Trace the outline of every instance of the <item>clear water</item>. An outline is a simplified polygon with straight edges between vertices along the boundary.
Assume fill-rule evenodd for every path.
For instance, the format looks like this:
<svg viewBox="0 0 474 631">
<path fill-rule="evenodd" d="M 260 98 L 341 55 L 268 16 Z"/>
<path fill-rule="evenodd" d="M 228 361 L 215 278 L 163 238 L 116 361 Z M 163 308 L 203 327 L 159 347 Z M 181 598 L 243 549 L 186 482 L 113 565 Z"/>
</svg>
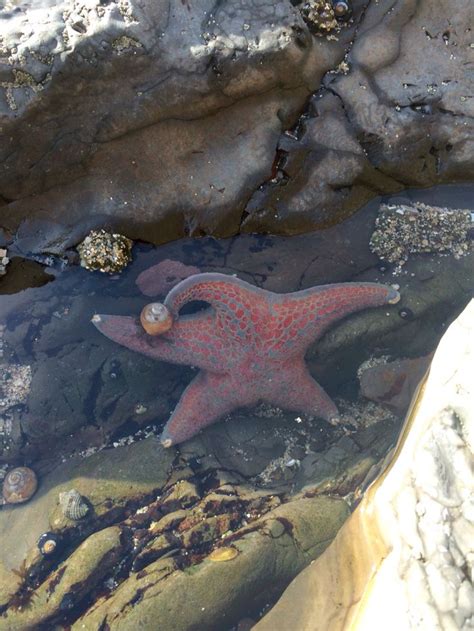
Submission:
<svg viewBox="0 0 474 631">
<path fill-rule="evenodd" d="M 198 267 L 202 272 L 213 271 L 231 274 L 272 291 L 290 292 L 320 284 L 350 281 L 373 281 L 399 285 L 402 297 L 399 309 L 377 315 L 371 322 L 375 334 L 354 337 L 348 321 L 346 344 L 331 351 L 331 333 L 320 358 L 317 346 L 309 351 L 308 362 L 314 375 L 338 402 L 347 424 L 340 427 L 262 406 L 254 410 L 240 410 L 208 429 L 196 440 L 179 447 L 177 454 L 206 481 L 210 470 L 234 471 L 250 488 L 270 488 L 288 496 L 310 483 L 331 475 L 332 468 L 323 458 L 343 448 L 345 437 L 355 435 L 354 421 L 362 421 L 358 446 L 381 458 L 395 440 L 403 419 L 360 400 L 356 372 L 361 361 L 384 355 L 392 358 L 421 355 L 433 349 L 442 332 L 469 299 L 469 290 L 446 294 L 424 311 L 419 302 L 429 304 L 428 293 L 417 302 L 415 288 L 426 286 L 446 272 L 463 275 L 464 288 L 468 287 L 473 272 L 464 261 L 454 261 L 449 257 L 418 257 L 408 263 L 400 276 L 393 276 L 390 266 L 382 265 L 367 247 L 379 201 L 375 200 L 358 214 L 340 225 L 321 232 L 289 238 L 247 235 L 219 241 L 212 238 L 186 239 L 158 247 L 147 244 L 135 244 L 132 264 L 121 273 L 113 276 L 42 258 L 49 266 L 18 258 L 13 260 L 0 282 L 0 465 L 4 468 L 25 464 L 34 468 L 42 481 L 74 455 L 84 457 L 102 449 L 114 449 L 154 434 L 158 435 L 183 390 L 196 371 L 191 367 L 180 367 L 153 361 L 124 349 L 100 335 L 90 322 L 95 313 L 135 315 L 152 299 L 142 294 L 135 281 L 141 272 L 167 258 Z M 416 200 L 441 206 L 472 208 L 472 187 L 462 186 L 407 192 L 395 200 Z M 422 319 L 403 320 L 402 309 L 421 314 Z"/>
</svg>

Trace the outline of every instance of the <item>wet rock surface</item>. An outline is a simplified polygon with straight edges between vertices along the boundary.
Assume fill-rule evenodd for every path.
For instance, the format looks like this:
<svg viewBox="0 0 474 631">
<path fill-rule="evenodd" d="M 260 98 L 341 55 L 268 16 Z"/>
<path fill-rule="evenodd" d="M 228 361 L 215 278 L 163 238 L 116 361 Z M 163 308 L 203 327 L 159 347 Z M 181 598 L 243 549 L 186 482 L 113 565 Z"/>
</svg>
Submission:
<svg viewBox="0 0 474 631">
<path fill-rule="evenodd" d="M 275 607 L 255 627 L 258 631 L 296 629 L 332 630 L 377 628 L 386 624 L 391 629 L 465 629 L 470 627 L 474 610 L 472 572 L 474 521 L 472 507 L 474 444 L 473 392 L 471 375 L 474 361 L 472 338 L 474 303 L 472 300 L 443 337 L 434 355 L 429 374 L 419 389 L 409 412 L 393 457 L 384 471 L 368 490 L 361 502 L 324 554 L 293 581 Z"/>
<path fill-rule="evenodd" d="M 186 234 L 227 236 L 238 232 L 259 230 L 292 234 L 335 223 L 378 193 L 472 178 L 472 102 L 468 68 L 471 40 L 466 25 L 473 21 L 473 8 L 467 0 L 452 1 L 447 12 L 438 10 L 434 0 L 367 3 L 355 1 L 347 14 L 339 17 L 329 2 L 255 2 L 248 6 L 234 1 L 170 4 L 134 1 L 81 3 L 64 0 L 60 3 L 7 3 L 2 10 L 0 103 L 3 135 L 0 175 L 1 223 L 12 234 L 20 227 L 24 237 L 34 238 L 39 222 L 55 222 L 64 241 L 74 232 L 76 244 L 92 226 L 121 228 L 127 236 L 161 243 Z"/>
<path fill-rule="evenodd" d="M 212 629 L 237 623 L 242 610 L 263 607 L 271 593 L 279 593 L 286 583 L 325 548 L 347 516 L 349 508 L 341 490 L 328 484 L 323 492 L 307 485 L 298 494 L 291 493 L 292 481 L 278 482 L 278 492 L 269 484 L 258 487 L 237 472 L 217 468 L 200 455 L 199 444 L 190 442 L 186 455 L 164 449 L 151 437 L 134 445 L 108 450 L 59 465 L 43 477 L 39 495 L 20 512 L 7 508 L 0 513 L 0 528 L 4 544 L 0 556 L 3 566 L 19 572 L 18 586 L 5 596 L 0 628 L 34 629 L 43 624 L 69 624 L 75 621 L 76 628 L 99 628 L 102 620 L 117 628 L 157 624 L 164 629 L 186 629 L 200 624 Z M 60 493 L 72 487 L 77 488 L 89 502 L 92 511 L 79 521 L 64 518 L 58 502 Z M 52 555 L 42 556 L 37 547 L 37 539 L 46 530 L 57 537 L 58 546 Z M 357 458 L 347 450 L 346 473 L 361 470 Z M 21 546 L 9 544 L 21 529 L 24 533 Z M 184 593 L 197 606 L 183 607 L 179 605 Z M 234 552 L 228 556 L 217 553 L 230 548 Z M 385 450 L 390 438 L 378 454 Z"/>
</svg>

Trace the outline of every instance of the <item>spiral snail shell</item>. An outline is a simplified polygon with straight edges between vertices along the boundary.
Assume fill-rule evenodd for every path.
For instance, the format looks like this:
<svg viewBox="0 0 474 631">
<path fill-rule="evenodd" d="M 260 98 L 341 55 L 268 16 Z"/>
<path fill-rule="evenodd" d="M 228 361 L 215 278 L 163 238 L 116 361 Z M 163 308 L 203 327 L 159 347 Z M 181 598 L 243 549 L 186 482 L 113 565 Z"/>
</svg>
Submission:
<svg viewBox="0 0 474 631">
<path fill-rule="evenodd" d="M 81 494 L 76 489 L 72 489 L 69 491 L 59 493 L 59 503 L 65 517 L 74 520 L 80 520 L 89 512 L 89 506 Z"/>
<path fill-rule="evenodd" d="M 37 544 L 38 548 L 40 552 L 43 556 L 49 556 L 56 552 L 57 548 L 59 544 L 59 537 L 55 534 L 51 532 L 44 532 L 39 538 Z"/>
<path fill-rule="evenodd" d="M 349 3 L 345 0 L 335 0 L 337 1 L 333 3 L 333 7 L 334 13 L 337 17 L 345 17 L 350 11 L 350 7 Z"/>
<path fill-rule="evenodd" d="M 11 504 L 16 504 L 25 502 L 33 496 L 38 486 L 38 481 L 36 475 L 33 470 L 27 467 L 18 467 L 9 471 L 3 480 L 2 493 L 5 502 Z"/>
<path fill-rule="evenodd" d="M 148 334 L 154 336 L 159 335 L 169 330 L 173 323 L 173 319 L 169 311 L 165 305 L 161 303 L 150 303 L 144 307 L 140 315 L 140 321 L 143 328 Z"/>
</svg>

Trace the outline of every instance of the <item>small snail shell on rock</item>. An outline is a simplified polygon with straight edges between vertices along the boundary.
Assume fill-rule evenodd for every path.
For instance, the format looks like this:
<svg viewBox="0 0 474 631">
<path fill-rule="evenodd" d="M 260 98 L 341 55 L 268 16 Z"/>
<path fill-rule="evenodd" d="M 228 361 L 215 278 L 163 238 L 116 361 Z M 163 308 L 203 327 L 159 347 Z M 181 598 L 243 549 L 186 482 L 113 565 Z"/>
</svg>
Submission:
<svg viewBox="0 0 474 631">
<path fill-rule="evenodd" d="M 349 3 L 345 0 L 335 0 L 337 1 L 333 3 L 333 9 L 336 16 L 337 17 L 345 17 L 350 11 L 350 7 Z"/>
<path fill-rule="evenodd" d="M 59 537 L 55 534 L 51 532 L 47 532 L 42 534 L 38 540 L 37 545 L 40 552 L 43 556 L 49 556 L 53 554 L 57 550 L 59 542 Z"/>
<path fill-rule="evenodd" d="M 170 329 L 173 323 L 173 319 L 169 311 L 165 305 L 161 303 L 150 303 L 144 307 L 141 313 L 140 318 L 141 325 L 148 334 L 153 336 L 162 334 Z"/>
<path fill-rule="evenodd" d="M 59 494 L 59 503 L 65 517 L 74 520 L 80 520 L 89 512 L 89 506 L 86 501 L 76 489 L 72 489 L 69 491 L 63 492 Z"/>
<path fill-rule="evenodd" d="M 33 470 L 27 467 L 18 467 L 8 472 L 3 481 L 2 492 L 3 497 L 6 503 L 15 504 L 24 502 L 30 499 L 34 494 L 38 485 L 37 477 Z"/>
</svg>

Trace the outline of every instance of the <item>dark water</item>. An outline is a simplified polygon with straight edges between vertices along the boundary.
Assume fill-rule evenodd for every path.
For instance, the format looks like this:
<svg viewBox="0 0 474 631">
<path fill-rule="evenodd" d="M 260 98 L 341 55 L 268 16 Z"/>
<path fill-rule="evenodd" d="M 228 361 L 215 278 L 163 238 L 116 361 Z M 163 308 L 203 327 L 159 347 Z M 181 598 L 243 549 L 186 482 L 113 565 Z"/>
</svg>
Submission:
<svg viewBox="0 0 474 631">
<path fill-rule="evenodd" d="M 88 271 L 74 264 L 74 249 L 61 256 L 41 252 L 33 246 L 28 253 L 24 242 L 14 246 L 24 255 L 13 258 L 0 282 L 0 466 L 31 465 L 44 480 L 74 454 L 86 455 L 104 449 L 114 449 L 159 433 L 183 390 L 197 371 L 191 367 L 179 367 L 149 359 L 123 348 L 102 336 L 90 322 L 95 313 L 138 315 L 145 304 L 156 299 L 145 296 L 135 282 L 140 273 L 166 259 L 194 266 L 203 272 L 214 271 L 235 275 L 257 286 L 277 292 L 290 292 L 321 284 L 351 281 L 372 281 L 399 285 L 402 298 L 396 309 L 380 309 L 372 314 L 352 317 L 308 352 L 307 359 L 311 372 L 337 401 L 345 423 L 338 427 L 266 406 L 251 410 L 239 410 L 206 430 L 197 440 L 181 445 L 176 453 L 194 472 L 203 488 L 213 488 L 211 470 L 230 470 L 251 488 L 271 488 L 288 495 L 330 474 L 356 443 L 361 457 L 382 458 L 396 438 L 403 416 L 361 400 L 356 373 L 361 362 L 382 356 L 390 359 L 418 356 L 433 350 L 446 327 L 468 302 L 473 286 L 472 254 L 464 259 L 426 255 L 411 258 L 400 274 L 394 275 L 391 265 L 383 265 L 367 248 L 380 200 L 376 200 L 340 226 L 316 233 L 289 238 L 250 234 L 221 241 L 212 238 L 188 239 L 158 247 L 137 243 L 133 249 L 133 261 L 121 274 L 111 275 Z M 406 203 L 415 200 L 439 206 L 473 208 L 473 186 L 449 186 L 423 191 L 409 191 L 385 201 Z M 241 611 L 241 619 L 260 610 L 261 604 Z M 341 496 L 349 494 L 355 489 L 340 487 Z M 283 585 L 268 587 L 279 594 Z M 196 554 L 207 551 L 198 547 Z"/>
</svg>

